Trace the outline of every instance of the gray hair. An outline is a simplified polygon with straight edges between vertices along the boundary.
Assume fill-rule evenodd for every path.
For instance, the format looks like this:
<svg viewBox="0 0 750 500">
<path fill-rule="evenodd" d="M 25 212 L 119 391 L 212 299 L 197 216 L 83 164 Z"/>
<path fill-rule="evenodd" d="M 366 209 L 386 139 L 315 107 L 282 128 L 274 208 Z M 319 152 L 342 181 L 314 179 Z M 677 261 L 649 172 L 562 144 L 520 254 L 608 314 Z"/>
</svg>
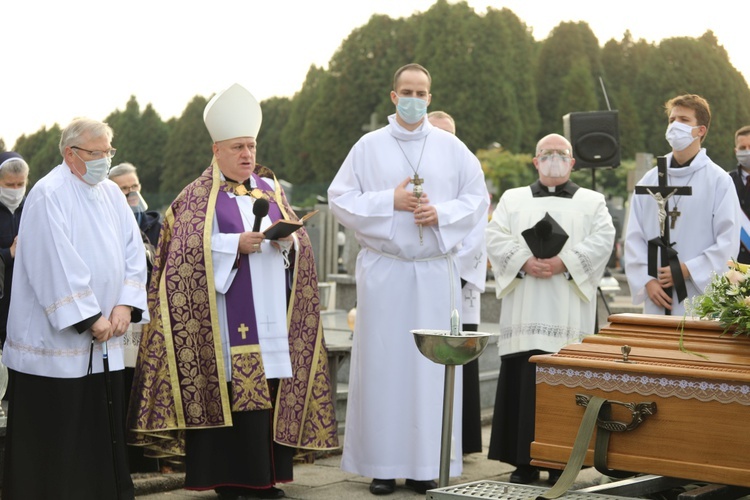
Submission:
<svg viewBox="0 0 750 500">
<path fill-rule="evenodd" d="M 135 166 L 128 162 L 124 162 L 111 168 L 108 175 L 108 178 L 111 179 L 124 175 L 133 173 L 135 175 L 137 170 Z"/>
<path fill-rule="evenodd" d="M 105 136 L 111 143 L 114 133 L 110 126 L 103 122 L 87 118 L 75 118 L 62 132 L 59 147 L 60 153 L 64 156 L 65 148 L 77 145 L 83 135 L 88 135 L 89 138 L 96 139 Z"/>
<path fill-rule="evenodd" d="M 0 178 L 2 178 L 7 174 L 21 174 L 27 177 L 29 172 L 29 167 L 27 163 L 24 159 L 20 158 L 12 158 L 1 164 L 0 171 Z"/>
</svg>

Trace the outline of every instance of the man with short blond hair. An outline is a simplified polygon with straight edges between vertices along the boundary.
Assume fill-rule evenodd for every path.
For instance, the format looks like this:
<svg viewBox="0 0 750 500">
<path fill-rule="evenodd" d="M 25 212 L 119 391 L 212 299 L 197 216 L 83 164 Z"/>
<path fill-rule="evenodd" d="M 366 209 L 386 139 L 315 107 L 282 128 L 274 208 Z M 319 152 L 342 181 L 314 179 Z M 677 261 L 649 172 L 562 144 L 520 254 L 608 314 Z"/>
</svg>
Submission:
<svg viewBox="0 0 750 500">
<path fill-rule="evenodd" d="M 664 105 L 668 123 L 665 137 L 672 149 L 666 156 L 667 170 L 665 185 L 675 187 L 691 186 L 692 195 L 676 194 L 666 201 L 665 210 L 669 215 L 670 261 L 663 262 L 654 248 L 661 232 L 660 203 L 654 196 L 636 195 L 632 197 L 625 240 L 625 270 L 634 304 L 644 303 L 644 312 L 651 314 L 671 314 L 679 317 L 685 313 L 685 302 L 677 294 L 683 292 L 685 300 L 702 294 L 715 273 L 722 274 L 726 269 L 727 261 L 736 258 L 740 242 L 740 207 L 736 191 L 731 178 L 724 169 L 711 160 L 702 144 L 708 133 L 711 120 L 710 106 L 703 97 L 693 94 L 685 94 L 668 100 Z M 647 172 L 637 184 L 644 186 L 655 186 L 659 184 L 657 166 Z M 672 267 L 678 270 L 673 276 Z"/>
</svg>

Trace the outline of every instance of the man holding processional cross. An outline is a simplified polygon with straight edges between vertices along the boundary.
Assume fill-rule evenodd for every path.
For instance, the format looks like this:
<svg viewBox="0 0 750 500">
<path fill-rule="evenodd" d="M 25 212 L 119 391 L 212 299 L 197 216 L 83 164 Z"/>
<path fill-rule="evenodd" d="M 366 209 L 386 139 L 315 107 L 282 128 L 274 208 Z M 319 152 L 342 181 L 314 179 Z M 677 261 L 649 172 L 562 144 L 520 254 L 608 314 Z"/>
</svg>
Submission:
<svg viewBox="0 0 750 500">
<path fill-rule="evenodd" d="M 714 273 L 724 273 L 726 262 L 736 257 L 739 240 L 739 206 L 734 186 L 727 172 L 711 160 L 701 145 L 707 134 L 711 118 L 709 103 L 699 95 L 687 94 L 672 98 L 664 104 L 669 123 L 665 137 L 673 151 L 659 159 L 659 165 L 648 171 L 638 183 L 631 204 L 625 243 L 625 269 L 634 304 L 644 303 L 644 313 L 682 315 L 685 311 L 684 300 L 700 294 L 710 282 Z"/>
</svg>

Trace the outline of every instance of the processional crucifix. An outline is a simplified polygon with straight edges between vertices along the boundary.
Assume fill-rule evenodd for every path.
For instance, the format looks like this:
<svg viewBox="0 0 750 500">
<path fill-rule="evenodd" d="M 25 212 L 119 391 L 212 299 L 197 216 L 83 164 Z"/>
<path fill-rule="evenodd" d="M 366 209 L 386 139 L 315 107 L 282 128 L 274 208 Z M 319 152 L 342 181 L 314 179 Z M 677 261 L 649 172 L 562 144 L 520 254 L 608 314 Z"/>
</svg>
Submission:
<svg viewBox="0 0 750 500">
<path fill-rule="evenodd" d="M 657 215 L 660 227 L 660 235 L 648 241 L 648 275 L 658 279 L 658 269 L 657 260 L 660 260 L 661 266 L 669 264 L 675 289 L 677 293 L 678 301 L 682 302 L 687 296 L 687 290 L 676 250 L 671 247 L 675 244 L 670 241 L 670 229 L 674 229 L 677 218 L 682 214 L 677 210 L 676 203 L 673 210 L 669 212 L 669 200 L 673 195 L 686 196 L 692 195 L 692 186 L 667 186 L 667 160 L 665 156 L 658 156 L 657 160 L 658 186 L 635 186 L 635 195 L 649 195 L 655 199 L 659 210 Z M 664 289 L 668 295 L 672 297 L 672 286 Z M 657 248 L 661 248 L 660 259 L 657 259 Z M 665 308 L 665 314 L 670 315 L 671 311 Z"/>
</svg>

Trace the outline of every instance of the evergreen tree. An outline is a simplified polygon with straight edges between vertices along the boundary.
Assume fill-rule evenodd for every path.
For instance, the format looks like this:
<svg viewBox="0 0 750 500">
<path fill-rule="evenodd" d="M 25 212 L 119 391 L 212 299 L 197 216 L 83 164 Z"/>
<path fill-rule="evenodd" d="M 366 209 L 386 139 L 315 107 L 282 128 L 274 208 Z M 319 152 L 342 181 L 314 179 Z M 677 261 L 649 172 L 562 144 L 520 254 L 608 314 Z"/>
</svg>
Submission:
<svg viewBox="0 0 750 500">
<path fill-rule="evenodd" d="M 169 122 L 169 135 L 165 149 L 165 158 L 169 159 L 168 167 L 162 170 L 160 178 L 160 191 L 164 196 L 161 200 L 163 204 L 167 204 L 188 184 L 198 177 L 210 164 L 212 156 L 211 146 L 212 141 L 203 121 L 203 111 L 208 101 L 203 96 L 195 96 L 187 106 L 180 117 Z"/>
<path fill-rule="evenodd" d="M 542 42 L 537 62 L 536 73 L 538 108 L 542 123 L 540 137 L 552 131 L 562 131 L 562 116 L 568 112 L 579 111 L 593 111 L 607 108 L 602 99 L 593 109 L 574 109 L 574 103 L 565 100 L 577 97 L 573 89 L 561 85 L 572 70 L 579 72 L 584 69 L 588 71 L 590 83 L 581 91 L 590 93 L 602 72 L 599 56 L 600 50 L 597 39 L 586 22 L 563 22 L 553 29 L 548 38 Z M 588 106 L 589 96 L 584 98 Z M 580 75 L 576 80 L 581 81 Z"/>
<path fill-rule="evenodd" d="M 256 159 L 257 163 L 264 165 L 272 169 L 278 178 L 284 178 L 286 171 L 284 161 L 284 154 L 281 139 L 282 130 L 289 120 L 292 103 L 291 99 L 274 97 L 261 103 L 263 117 L 261 129 L 257 141 L 257 152 Z"/>
<path fill-rule="evenodd" d="M 59 144 L 62 132 L 60 127 L 56 124 L 48 130 L 44 127 L 35 133 L 28 136 L 24 135 L 18 138 L 14 150 L 20 154 L 29 165 L 29 173 L 27 189 L 29 189 L 41 178 L 51 171 L 53 168 L 62 163 L 62 156 L 59 150 Z"/>
</svg>

